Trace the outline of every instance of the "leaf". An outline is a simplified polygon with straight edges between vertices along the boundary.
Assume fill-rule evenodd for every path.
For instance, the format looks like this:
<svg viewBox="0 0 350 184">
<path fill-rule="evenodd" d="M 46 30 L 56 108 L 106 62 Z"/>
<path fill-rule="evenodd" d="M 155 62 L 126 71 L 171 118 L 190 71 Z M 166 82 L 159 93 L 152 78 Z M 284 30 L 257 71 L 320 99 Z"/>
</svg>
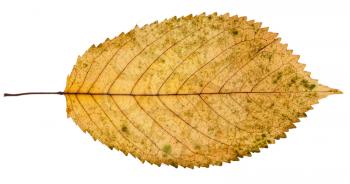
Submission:
<svg viewBox="0 0 350 184">
<path fill-rule="evenodd" d="M 315 80 L 310 78 L 310 73 L 304 71 L 304 65 L 297 62 L 299 58 L 287 49 L 287 45 L 281 43 L 276 33 L 268 32 L 268 28 L 261 28 L 261 23 L 246 20 L 246 17 L 213 14 L 208 16 L 202 14 L 197 16 L 175 17 L 160 23 L 155 22 L 140 28 L 136 27 L 128 33 L 120 35 L 97 46 L 92 46 L 83 56 L 79 57 L 77 63 L 68 78 L 65 93 L 67 101 L 67 112 L 84 132 L 87 132 L 110 148 L 119 150 L 126 154 L 131 154 L 141 160 L 159 165 L 163 163 L 175 166 L 191 167 L 198 166 L 220 165 L 224 162 L 234 161 L 266 147 L 277 139 L 286 137 L 285 133 L 309 110 L 320 99 L 340 91 L 320 84 Z"/>
</svg>

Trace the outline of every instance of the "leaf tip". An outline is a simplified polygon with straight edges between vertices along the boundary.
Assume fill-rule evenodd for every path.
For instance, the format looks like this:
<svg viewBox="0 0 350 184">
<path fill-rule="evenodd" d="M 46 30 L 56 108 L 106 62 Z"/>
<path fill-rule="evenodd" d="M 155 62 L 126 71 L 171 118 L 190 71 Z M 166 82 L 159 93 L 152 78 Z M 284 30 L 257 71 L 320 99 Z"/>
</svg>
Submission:
<svg viewBox="0 0 350 184">
<path fill-rule="evenodd" d="M 334 94 L 342 94 L 344 93 L 340 90 L 338 89 L 331 89 L 330 92 L 332 92 Z"/>
</svg>

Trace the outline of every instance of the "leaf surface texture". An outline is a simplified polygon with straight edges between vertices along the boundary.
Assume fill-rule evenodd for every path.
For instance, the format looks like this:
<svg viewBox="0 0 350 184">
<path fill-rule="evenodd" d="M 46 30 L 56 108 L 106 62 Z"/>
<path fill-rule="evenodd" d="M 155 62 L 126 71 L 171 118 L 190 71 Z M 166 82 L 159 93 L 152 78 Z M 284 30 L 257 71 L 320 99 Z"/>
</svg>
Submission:
<svg viewBox="0 0 350 184">
<path fill-rule="evenodd" d="M 78 60 L 67 80 L 66 90 L 67 112 L 82 130 L 91 134 L 93 138 L 98 140 L 110 147 L 157 165 L 164 164 L 187 167 L 217 165 L 247 156 L 285 136 L 285 132 L 295 127 L 293 123 L 298 122 L 300 117 L 304 117 L 307 110 L 320 99 L 340 91 L 320 84 L 310 77 L 310 73 L 304 70 L 304 65 L 298 62 L 299 57 L 287 49 L 287 45 L 281 43 L 276 33 L 268 32 L 268 28 L 261 28 L 261 23 L 246 20 L 246 17 L 213 14 L 207 16 L 202 14 L 197 16 L 176 17 L 166 20 L 135 28 L 126 34 L 122 34 L 97 46 L 92 46 Z"/>
</svg>

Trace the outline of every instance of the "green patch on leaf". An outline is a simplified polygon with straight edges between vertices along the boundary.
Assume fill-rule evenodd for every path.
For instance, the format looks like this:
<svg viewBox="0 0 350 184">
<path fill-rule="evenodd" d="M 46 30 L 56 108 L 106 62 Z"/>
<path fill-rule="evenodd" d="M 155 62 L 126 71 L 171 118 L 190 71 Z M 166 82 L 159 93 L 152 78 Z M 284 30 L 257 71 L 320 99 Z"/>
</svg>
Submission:
<svg viewBox="0 0 350 184">
<path fill-rule="evenodd" d="M 162 151 L 167 154 L 170 154 L 171 152 L 171 145 L 167 144 L 163 146 Z"/>
<path fill-rule="evenodd" d="M 290 87 L 296 83 L 296 81 L 300 78 L 298 76 L 294 76 L 290 81 L 288 84 L 289 88 Z"/>
<path fill-rule="evenodd" d="M 238 35 L 238 31 L 239 30 L 233 29 L 230 31 L 232 35 Z"/>
<path fill-rule="evenodd" d="M 310 91 L 314 89 L 316 86 L 315 84 L 310 84 L 309 81 L 308 81 L 304 79 L 300 82 L 305 88 L 306 88 L 310 90 Z"/>
<path fill-rule="evenodd" d="M 275 84 L 282 78 L 282 72 L 278 72 L 274 80 L 273 81 L 274 85 Z"/>
</svg>

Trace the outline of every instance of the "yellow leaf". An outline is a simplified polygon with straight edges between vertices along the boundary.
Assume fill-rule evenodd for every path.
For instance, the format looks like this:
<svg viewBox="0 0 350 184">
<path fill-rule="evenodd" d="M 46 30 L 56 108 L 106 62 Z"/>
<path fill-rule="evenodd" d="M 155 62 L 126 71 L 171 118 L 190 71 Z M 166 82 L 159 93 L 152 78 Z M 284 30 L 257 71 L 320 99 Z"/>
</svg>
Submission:
<svg viewBox="0 0 350 184">
<path fill-rule="evenodd" d="M 208 16 L 202 14 L 197 16 L 175 17 L 160 23 L 156 22 L 141 28 L 136 27 L 128 33 L 120 35 L 97 46 L 93 46 L 82 56 L 78 60 L 67 80 L 65 94 L 67 101 L 67 112 L 84 132 L 88 132 L 95 139 L 126 154 L 131 154 L 141 160 L 159 165 L 163 163 L 175 166 L 180 165 L 186 167 L 217 165 L 236 160 L 244 156 L 250 156 L 251 152 L 257 152 L 277 139 L 285 137 L 285 132 L 295 127 L 293 123 L 298 122 L 300 117 L 304 117 L 307 110 L 320 99 L 340 91 L 320 84 L 315 80 L 310 78 L 310 73 L 303 71 L 305 65 L 298 63 L 299 56 L 293 55 L 286 45 L 281 43 L 276 33 L 268 32 L 268 28 L 261 28 L 261 23 L 246 20 L 246 17 L 213 14 Z"/>
</svg>

